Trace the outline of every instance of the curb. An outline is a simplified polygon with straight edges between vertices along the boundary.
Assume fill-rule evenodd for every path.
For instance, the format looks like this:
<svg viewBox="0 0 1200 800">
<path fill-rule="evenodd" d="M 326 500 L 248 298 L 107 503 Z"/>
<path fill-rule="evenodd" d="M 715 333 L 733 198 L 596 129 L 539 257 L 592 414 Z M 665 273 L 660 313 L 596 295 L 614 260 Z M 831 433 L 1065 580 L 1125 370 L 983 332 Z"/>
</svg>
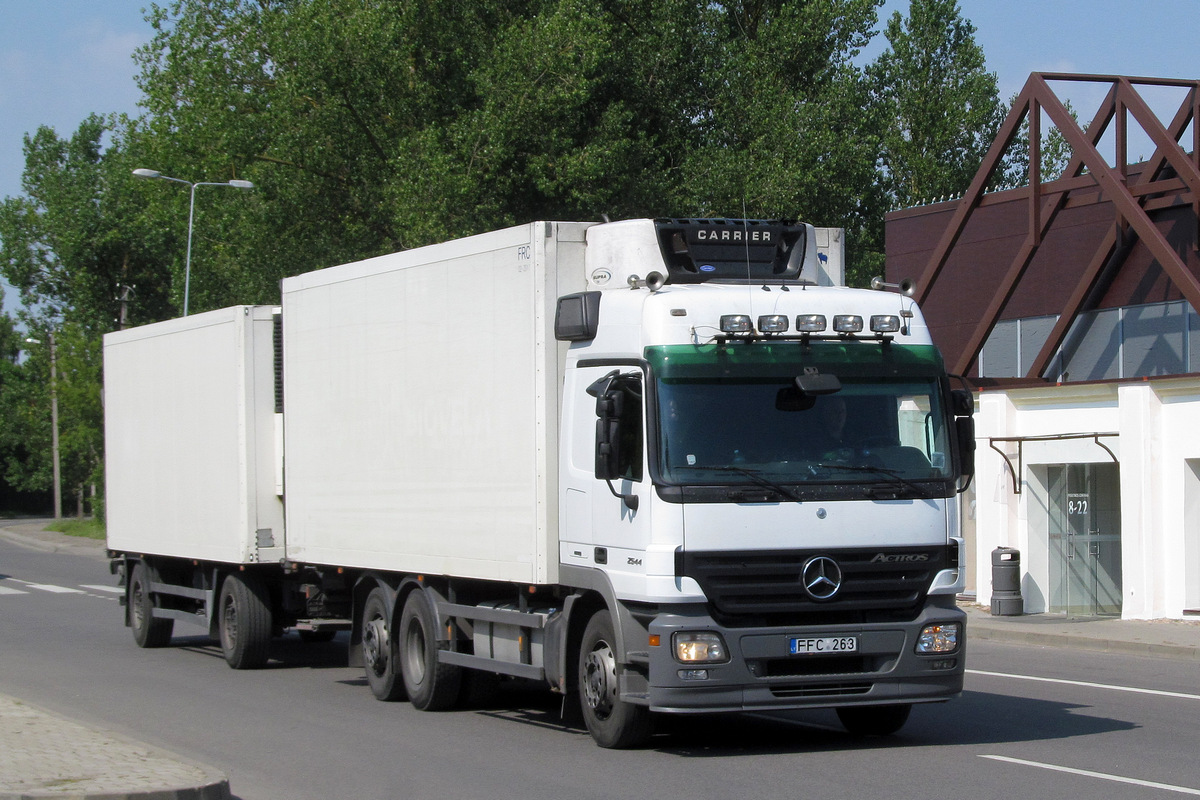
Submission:
<svg viewBox="0 0 1200 800">
<path fill-rule="evenodd" d="M 41 530 L 32 533 L 28 533 L 18 530 L 13 526 L 0 526 L 0 538 L 16 545 L 49 553 L 66 553 L 95 558 L 103 558 L 106 550 L 105 541 L 70 536 L 53 532 Z"/>
<path fill-rule="evenodd" d="M 968 622 L 968 637 L 972 638 L 1018 644 L 1076 649 L 1130 655 L 1200 661 L 1200 647 L 1189 645 L 1179 645 L 1167 643 L 1155 643 L 1091 637 L 1058 633 L 1048 633 L 1020 630 L 1008 630 L 1001 627 Z"/>
</svg>

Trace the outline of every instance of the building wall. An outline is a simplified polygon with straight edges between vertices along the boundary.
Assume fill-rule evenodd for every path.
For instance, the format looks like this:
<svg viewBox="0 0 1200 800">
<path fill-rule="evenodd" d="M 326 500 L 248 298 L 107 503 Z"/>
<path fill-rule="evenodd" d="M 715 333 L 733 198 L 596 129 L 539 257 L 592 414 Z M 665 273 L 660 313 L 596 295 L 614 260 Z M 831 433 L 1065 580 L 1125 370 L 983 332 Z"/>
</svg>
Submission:
<svg viewBox="0 0 1200 800">
<path fill-rule="evenodd" d="M 1069 385 L 983 391 L 978 398 L 977 437 L 975 582 L 979 601 L 987 605 L 991 598 L 991 551 L 998 546 L 1016 547 L 1022 553 L 1022 589 L 1027 614 L 1047 611 L 1051 589 L 1051 570 L 1056 568 L 1048 540 L 1049 499 L 1045 476 L 1048 465 L 1120 463 L 1121 617 L 1135 619 L 1200 616 L 1200 457 L 1200 378 L 1190 377 L 1108 384 Z M 1099 438 L 1112 455 L 1090 438 L 1021 442 L 1019 467 L 1017 442 L 995 442 L 1018 472 L 1019 494 L 1014 492 L 1012 471 L 992 445 L 994 439 L 1072 434 L 1117 434 Z"/>
<path fill-rule="evenodd" d="M 972 215 L 921 305 L 932 335 L 949 364 L 956 363 L 1029 233 L 1029 202 L 1024 189 L 993 193 Z M 1116 222 L 1115 207 L 1093 188 L 1073 189 L 1065 206 L 1045 235 L 1001 315 L 1002 321 L 1059 315 L 1104 238 Z M 954 201 L 892 212 L 886 216 L 886 279 L 894 284 L 905 278 L 919 280 L 959 205 Z M 1176 302 L 1183 298 L 1143 242 L 1133 236 L 1104 272 L 1109 278 L 1091 308 L 1104 309 Z M 1197 226 L 1191 204 L 1180 195 L 1171 204 L 1146 213 L 1182 259 L 1186 269 L 1200 278 L 1200 252 L 1197 248 Z M 1058 182 L 1043 184 L 1043 194 L 1054 193 Z M 1131 182 L 1139 175 L 1140 164 L 1129 167 Z M 1026 359 L 1031 362 L 1037 352 L 1029 352 Z"/>
</svg>

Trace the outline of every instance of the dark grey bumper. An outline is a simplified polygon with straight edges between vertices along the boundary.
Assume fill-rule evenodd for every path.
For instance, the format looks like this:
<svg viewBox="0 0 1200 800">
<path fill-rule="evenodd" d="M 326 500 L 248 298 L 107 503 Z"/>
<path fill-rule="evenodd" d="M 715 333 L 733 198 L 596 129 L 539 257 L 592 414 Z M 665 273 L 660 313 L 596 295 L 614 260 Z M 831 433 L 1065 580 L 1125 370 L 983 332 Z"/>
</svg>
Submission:
<svg viewBox="0 0 1200 800">
<path fill-rule="evenodd" d="M 649 703 L 653 711 L 681 713 L 791 709 L 859 705 L 935 702 L 951 699 L 962 692 L 965 663 L 966 615 L 958 609 L 929 606 L 912 622 L 759 628 L 727 628 L 719 625 L 706 614 L 661 614 L 650 624 L 649 633 L 660 637 L 661 646 L 650 648 Z M 685 665 L 674 659 L 670 637 L 675 631 L 717 631 L 724 637 L 731 660 L 718 665 Z M 858 636 L 858 652 L 852 656 L 790 655 L 791 638 Z M 918 656 L 914 651 L 918 635 L 925 625 L 956 622 L 961 626 L 956 652 Z"/>
</svg>

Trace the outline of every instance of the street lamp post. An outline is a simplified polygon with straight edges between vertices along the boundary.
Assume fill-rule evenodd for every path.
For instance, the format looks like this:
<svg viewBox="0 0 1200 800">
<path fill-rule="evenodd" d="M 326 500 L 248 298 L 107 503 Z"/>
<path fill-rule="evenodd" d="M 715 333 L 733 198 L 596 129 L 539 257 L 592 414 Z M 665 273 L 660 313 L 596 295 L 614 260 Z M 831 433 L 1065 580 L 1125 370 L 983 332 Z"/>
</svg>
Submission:
<svg viewBox="0 0 1200 800">
<path fill-rule="evenodd" d="M 52 457 L 54 516 L 56 520 L 61 518 L 61 481 L 57 386 L 56 351 L 54 332 L 50 331 L 48 335 L 50 363 L 50 386 L 52 429 Z M 42 344 L 41 340 L 26 337 L 25 342 L 32 344 Z"/>
<path fill-rule="evenodd" d="M 133 174 L 137 177 L 147 179 L 158 179 L 185 184 L 190 187 L 190 197 L 188 227 L 187 246 L 185 261 L 185 294 L 183 308 L 183 316 L 187 317 L 190 291 L 190 268 L 196 187 L 202 186 L 225 186 L 242 189 L 254 189 L 254 183 L 244 180 L 232 180 L 225 182 L 194 182 L 162 175 L 159 171 L 148 169 L 140 168 L 134 170 Z"/>
</svg>

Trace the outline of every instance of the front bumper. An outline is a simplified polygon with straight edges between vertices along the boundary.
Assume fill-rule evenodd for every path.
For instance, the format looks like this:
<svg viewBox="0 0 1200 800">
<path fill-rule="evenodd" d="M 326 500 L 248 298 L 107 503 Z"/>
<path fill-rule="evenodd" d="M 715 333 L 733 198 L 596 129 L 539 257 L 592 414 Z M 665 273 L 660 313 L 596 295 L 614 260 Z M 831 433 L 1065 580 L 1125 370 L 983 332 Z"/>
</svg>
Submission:
<svg viewBox="0 0 1200 800">
<path fill-rule="evenodd" d="M 660 613 L 649 625 L 649 634 L 660 636 L 661 646 L 649 648 L 649 704 L 652 711 L 683 713 L 791 709 L 865 705 L 937 702 L 953 698 L 962 692 L 965 663 L 966 616 L 961 610 L 930 605 L 910 622 L 757 628 L 731 628 L 718 625 L 708 614 Z M 672 656 L 671 635 L 677 631 L 717 631 L 723 636 L 729 651 L 729 661 L 721 664 L 682 664 Z M 958 622 L 961 628 L 956 651 L 921 656 L 914 652 L 918 635 L 927 624 Z M 791 655 L 790 640 L 794 638 L 858 636 L 858 651 L 851 655 Z"/>
</svg>

